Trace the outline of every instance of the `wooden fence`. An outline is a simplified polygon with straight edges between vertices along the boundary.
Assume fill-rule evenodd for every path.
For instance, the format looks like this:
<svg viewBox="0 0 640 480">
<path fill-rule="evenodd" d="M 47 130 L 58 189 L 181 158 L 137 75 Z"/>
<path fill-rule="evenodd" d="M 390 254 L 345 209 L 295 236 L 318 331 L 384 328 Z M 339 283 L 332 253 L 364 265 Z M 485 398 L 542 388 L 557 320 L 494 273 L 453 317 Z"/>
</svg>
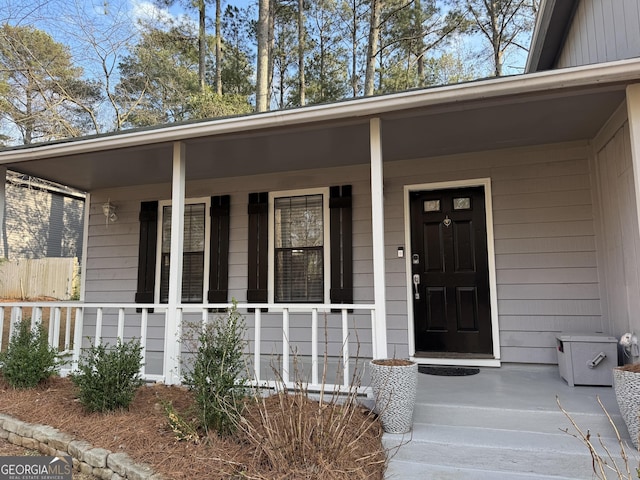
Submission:
<svg viewBox="0 0 640 480">
<path fill-rule="evenodd" d="M 78 295 L 80 283 L 78 258 L 56 258 L 28 259 L 0 262 L 0 298 L 9 299 L 18 299 L 22 300 L 48 298 L 63 300 L 69 300 Z"/>
</svg>

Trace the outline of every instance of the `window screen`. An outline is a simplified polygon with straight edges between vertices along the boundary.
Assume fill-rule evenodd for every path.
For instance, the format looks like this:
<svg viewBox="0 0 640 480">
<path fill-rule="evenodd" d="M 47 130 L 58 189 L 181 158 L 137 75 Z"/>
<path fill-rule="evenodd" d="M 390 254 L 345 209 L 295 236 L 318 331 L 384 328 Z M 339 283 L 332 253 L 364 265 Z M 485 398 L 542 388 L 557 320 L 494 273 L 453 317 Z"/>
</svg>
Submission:
<svg viewBox="0 0 640 480">
<path fill-rule="evenodd" d="M 274 261 L 275 265 L 274 298 L 276 302 L 324 302 L 324 254 L 323 195 L 318 195 L 276 198 L 274 202 Z"/>
<path fill-rule="evenodd" d="M 184 232 L 184 247 L 182 281 L 182 303 L 199 303 L 203 301 L 205 231 L 205 215 L 206 209 L 204 203 L 185 205 Z M 162 231 L 161 266 L 160 302 L 165 304 L 168 300 L 171 234 L 171 206 L 165 206 L 163 210 Z"/>
</svg>

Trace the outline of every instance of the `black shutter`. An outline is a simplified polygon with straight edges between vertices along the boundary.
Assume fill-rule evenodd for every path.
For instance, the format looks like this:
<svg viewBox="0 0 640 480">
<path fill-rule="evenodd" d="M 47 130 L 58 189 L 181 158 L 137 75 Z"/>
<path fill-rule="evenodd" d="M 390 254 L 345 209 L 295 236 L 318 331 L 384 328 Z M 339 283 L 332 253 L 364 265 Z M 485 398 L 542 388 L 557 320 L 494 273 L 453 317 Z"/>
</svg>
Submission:
<svg viewBox="0 0 640 480">
<path fill-rule="evenodd" d="M 344 303 L 353 304 L 353 272 L 352 233 L 352 185 L 331 186 L 329 203 L 330 211 L 330 261 L 331 269 L 330 302 L 335 304 Z"/>
<path fill-rule="evenodd" d="M 268 301 L 268 192 L 249 193 L 248 216 L 248 280 L 247 301 L 253 303 L 264 303 Z"/>
<path fill-rule="evenodd" d="M 211 211 L 210 254 L 209 282 L 208 301 L 212 303 L 226 303 L 228 299 L 228 272 L 229 238 L 230 200 L 229 195 L 211 197 Z"/>
<path fill-rule="evenodd" d="M 158 201 L 141 202 L 141 208 L 139 217 L 140 225 L 139 250 L 138 263 L 138 276 L 137 291 L 135 295 L 135 303 L 154 303 L 156 268 L 157 234 L 158 224 Z"/>
</svg>

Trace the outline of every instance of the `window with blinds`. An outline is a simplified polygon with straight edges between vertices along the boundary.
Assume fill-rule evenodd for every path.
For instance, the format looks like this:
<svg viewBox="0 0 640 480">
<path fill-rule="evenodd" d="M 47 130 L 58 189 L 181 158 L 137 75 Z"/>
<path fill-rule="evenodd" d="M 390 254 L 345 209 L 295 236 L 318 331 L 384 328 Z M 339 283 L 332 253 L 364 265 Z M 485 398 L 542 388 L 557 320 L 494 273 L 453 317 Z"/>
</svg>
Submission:
<svg viewBox="0 0 640 480">
<path fill-rule="evenodd" d="M 294 302 L 324 302 L 324 238 L 323 195 L 314 195 L 274 198 L 274 300 L 281 303 Z"/>
<path fill-rule="evenodd" d="M 182 303 L 203 303 L 204 279 L 204 267 L 206 212 L 206 207 L 204 203 L 185 204 L 184 233 L 184 246 L 182 280 Z M 171 232 L 171 206 L 164 206 L 162 218 L 161 272 L 160 285 L 160 303 L 168 303 Z"/>
</svg>

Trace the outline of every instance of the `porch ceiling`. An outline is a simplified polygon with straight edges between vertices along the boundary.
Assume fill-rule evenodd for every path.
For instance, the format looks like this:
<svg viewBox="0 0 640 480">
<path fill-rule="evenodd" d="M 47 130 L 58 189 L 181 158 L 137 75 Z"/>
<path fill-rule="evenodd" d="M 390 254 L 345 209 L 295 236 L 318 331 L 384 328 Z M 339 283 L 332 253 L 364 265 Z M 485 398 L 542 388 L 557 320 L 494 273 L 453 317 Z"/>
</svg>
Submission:
<svg viewBox="0 0 640 480">
<path fill-rule="evenodd" d="M 172 167 L 172 142 L 179 139 L 186 144 L 187 180 L 217 177 L 228 177 L 369 163 L 369 117 L 381 117 L 384 162 L 503 148 L 588 139 L 592 139 L 625 98 L 626 80 L 603 84 L 595 80 L 592 84 L 565 88 L 560 81 L 556 88 L 504 94 L 483 94 L 483 86 L 473 85 L 474 95 L 464 94 L 466 85 L 349 102 L 282 113 L 255 115 L 234 120 L 244 128 L 216 129 L 226 121 L 193 124 L 184 128 L 199 128 L 196 134 L 176 134 L 176 127 L 152 129 L 153 142 L 122 147 L 126 133 L 94 139 L 101 147 L 83 147 L 79 153 L 74 153 L 72 142 L 49 146 L 53 153 L 39 147 L 0 152 L 0 162 L 12 170 L 50 180 L 87 191 L 103 188 L 170 182 Z M 306 112 L 331 112 L 331 116 L 308 120 Z M 447 100 L 434 103 L 429 100 L 430 91 L 435 97 L 444 91 Z M 497 79 L 507 85 L 518 80 Z M 105 147 L 105 138 L 114 140 Z M 493 81 L 485 81 L 487 91 Z M 360 105 L 375 106 L 360 109 Z M 461 92 L 459 100 L 455 92 Z"/>
</svg>

